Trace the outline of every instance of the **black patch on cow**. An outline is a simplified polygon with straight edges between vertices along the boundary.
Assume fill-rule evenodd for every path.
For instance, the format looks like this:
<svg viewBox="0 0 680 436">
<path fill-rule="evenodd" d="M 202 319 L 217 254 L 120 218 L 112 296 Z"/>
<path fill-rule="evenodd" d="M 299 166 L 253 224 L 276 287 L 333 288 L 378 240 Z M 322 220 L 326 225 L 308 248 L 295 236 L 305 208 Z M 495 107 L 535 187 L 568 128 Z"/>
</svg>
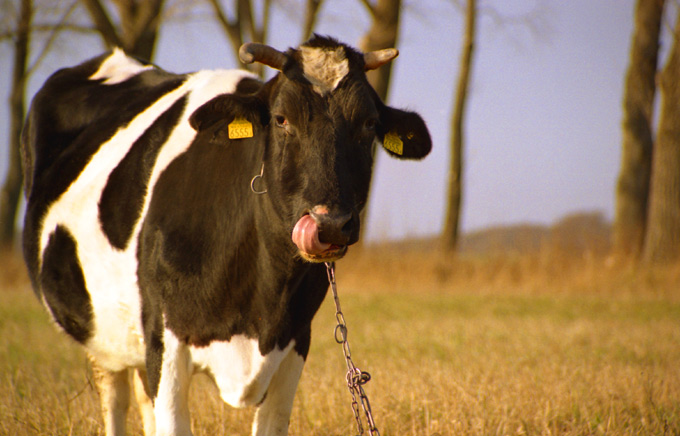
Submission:
<svg viewBox="0 0 680 436">
<path fill-rule="evenodd" d="M 99 217 L 102 229 L 113 246 L 121 250 L 125 249 L 132 235 L 134 227 L 141 215 L 147 190 L 149 180 L 159 152 L 177 124 L 186 106 L 187 95 L 178 100 L 160 116 L 147 129 L 135 142 L 116 168 L 111 173 L 99 203 Z"/>
<path fill-rule="evenodd" d="M 263 84 L 261 81 L 253 78 L 246 77 L 246 78 L 241 79 L 237 85 L 235 94 L 254 94 L 258 92 L 262 88 Z"/>
<path fill-rule="evenodd" d="M 307 274 L 305 275 L 301 285 L 293 295 L 289 304 L 290 315 L 292 320 L 294 320 L 294 329 L 290 332 L 295 335 L 295 351 L 305 359 L 308 355 L 311 339 L 311 323 L 313 318 L 326 296 L 329 284 L 325 265 L 316 264 L 312 266 Z M 284 344 L 279 343 L 279 347 L 283 348 Z"/>
<path fill-rule="evenodd" d="M 50 236 L 43 257 L 43 262 L 39 278 L 40 284 L 45 301 L 49 307 L 57 323 L 71 336 L 77 341 L 84 344 L 91 337 L 92 331 L 93 311 L 90 298 L 86 288 L 84 276 L 77 255 L 77 244 L 73 237 L 65 227 L 58 226 Z"/>
</svg>

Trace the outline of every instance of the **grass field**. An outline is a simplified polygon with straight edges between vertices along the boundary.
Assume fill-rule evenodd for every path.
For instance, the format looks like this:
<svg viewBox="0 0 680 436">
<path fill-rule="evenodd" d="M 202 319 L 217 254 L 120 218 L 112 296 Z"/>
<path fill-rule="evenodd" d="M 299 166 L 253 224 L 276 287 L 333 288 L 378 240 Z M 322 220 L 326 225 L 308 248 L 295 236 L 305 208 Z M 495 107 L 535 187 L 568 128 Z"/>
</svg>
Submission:
<svg viewBox="0 0 680 436">
<path fill-rule="evenodd" d="M 434 253 L 380 248 L 355 251 L 338 265 L 337 278 L 355 363 L 374 377 L 366 387 L 381 435 L 680 435 L 680 269 L 637 270 L 627 267 L 607 267 L 603 260 L 555 260 L 538 256 L 448 259 Z M 6 259 L 0 291 L 0 435 L 102 435 L 97 396 L 84 352 L 53 327 L 31 291 L 17 262 Z M 314 320 L 312 349 L 297 394 L 289 432 L 294 435 L 356 435 L 345 378 L 341 347 L 333 340 L 334 309 L 329 298 Z M 191 399 L 195 435 L 248 435 L 253 410 L 234 410 L 220 402 L 208 379 L 198 376 L 192 386 Z M 140 419 L 134 407 L 129 420 L 129 434 L 141 434 Z"/>
</svg>

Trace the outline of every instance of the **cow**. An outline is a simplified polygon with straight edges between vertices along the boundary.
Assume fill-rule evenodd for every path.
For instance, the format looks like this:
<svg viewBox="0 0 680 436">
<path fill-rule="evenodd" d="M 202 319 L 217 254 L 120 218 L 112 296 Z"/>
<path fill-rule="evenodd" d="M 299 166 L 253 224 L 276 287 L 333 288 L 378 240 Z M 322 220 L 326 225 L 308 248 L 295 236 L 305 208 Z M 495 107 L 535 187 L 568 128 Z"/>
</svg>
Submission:
<svg viewBox="0 0 680 436">
<path fill-rule="evenodd" d="M 386 106 L 371 87 L 364 73 L 388 63 L 398 54 L 395 48 L 363 53 L 330 37 L 316 35 L 298 47 L 280 51 L 266 44 L 248 43 L 241 46 L 240 57 L 244 63 L 259 62 L 278 71 L 266 83 L 244 70 L 204 70 L 188 74 L 174 74 L 115 50 L 53 74 L 34 97 L 21 140 L 27 204 L 23 237 L 24 254 L 33 288 L 57 325 L 84 348 L 91 360 L 101 400 L 106 435 L 123 435 L 132 383 L 147 435 L 191 435 L 187 396 L 192 374 L 203 371 L 213 380 L 223 401 L 235 407 L 256 406 L 252 435 L 287 435 L 294 395 L 310 345 L 310 324 L 329 287 L 324 263 L 340 259 L 359 238 L 361 210 L 366 204 L 376 143 L 399 159 L 421 159 L 429 153 L 432 139 L 419 114 Z"/>
</svg>

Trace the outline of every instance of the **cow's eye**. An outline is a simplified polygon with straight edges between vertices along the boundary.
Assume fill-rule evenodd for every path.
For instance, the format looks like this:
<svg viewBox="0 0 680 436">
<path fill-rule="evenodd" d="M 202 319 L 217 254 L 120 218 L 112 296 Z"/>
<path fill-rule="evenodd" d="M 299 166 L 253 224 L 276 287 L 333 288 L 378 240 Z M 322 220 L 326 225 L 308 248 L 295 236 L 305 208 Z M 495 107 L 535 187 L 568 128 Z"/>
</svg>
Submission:
<svg viewBox="0 0 680 436">
<path fill-rule="evenodd" d="M 364 129 L 368 131 L 374 131 L 376 127 L 377 123 L 377 120 L 374 118 L 370 118 L 366 120 L 364 124 Z"/>
<path fill-rule="evenodd" d="M 275 115 L 274 118 L 277 127 L 287 128 L 289 124 L 287 119 L 283 116 L 281 115 Z"/>
</svg>

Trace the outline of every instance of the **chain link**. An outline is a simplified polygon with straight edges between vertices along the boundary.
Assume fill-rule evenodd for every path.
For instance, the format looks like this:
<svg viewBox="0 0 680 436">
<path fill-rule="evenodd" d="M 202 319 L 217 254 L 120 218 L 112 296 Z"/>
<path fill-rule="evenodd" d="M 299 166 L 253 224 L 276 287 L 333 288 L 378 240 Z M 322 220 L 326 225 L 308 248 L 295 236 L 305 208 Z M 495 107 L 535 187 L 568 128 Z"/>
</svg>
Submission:
<svg viewBox="0 0 680 436">
<path fill-rule="evenodd" d="M 358 435 L 363 435 L 364 431 L 359 406 L 359 401 L 365 415 L 370 436 L 381 436 L 374 421 L 369 400 L 362 386 L 367 383 L 371 378 L 370 374 L 357 368 L 351 357 L 351 352 L 347 338 L 347 327 L 343 313 L 341 310 L 335 278 L 335 266 L 334 262 L 327 262 L 326 264 L 328 277 L 334 299 L 336 310 L 336 318 L 337 324 L 334 332 L 336 343 L 341 344 L 348 370 L 346 376 L 347 385 L 351 395 L 352 399 L 351 407 L 356 421 Z"/>
</svg>

